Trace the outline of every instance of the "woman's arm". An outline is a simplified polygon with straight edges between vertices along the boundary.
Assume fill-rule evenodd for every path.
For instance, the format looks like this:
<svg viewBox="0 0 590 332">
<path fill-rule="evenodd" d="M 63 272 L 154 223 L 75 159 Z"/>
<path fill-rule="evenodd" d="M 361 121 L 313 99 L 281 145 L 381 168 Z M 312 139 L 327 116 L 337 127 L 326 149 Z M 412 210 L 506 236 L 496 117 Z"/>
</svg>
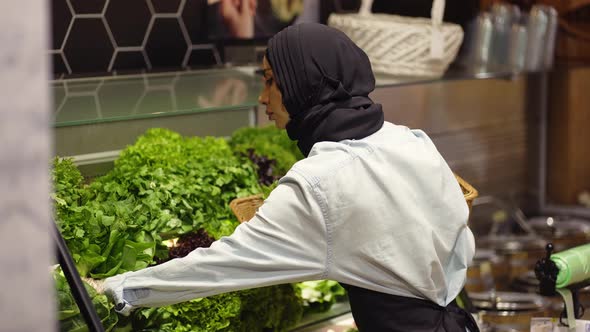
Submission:
<svg viewBox="0 0 590 332">
<path fill-rule="evenodd" d="M 240 225 L 231 236 L 223 238 L 213 243 L 210 248 L 198 248 L 184 258 L 176 259 L 157 266 L 108 278 L 105 282 L 105 292 L 114 298 L 119 312 L 127 314 L 136 307 L 149 307 L 166 305 L 237 290 L 307 280 L 322 279 L 325 275 L 327 245 L 326 240 L 326 231 L 321 206 L 315 196 L 314 189 L 301 177 L 292 173 L 284 178 L 259 210 L 253 219 Z"/>
</svg>

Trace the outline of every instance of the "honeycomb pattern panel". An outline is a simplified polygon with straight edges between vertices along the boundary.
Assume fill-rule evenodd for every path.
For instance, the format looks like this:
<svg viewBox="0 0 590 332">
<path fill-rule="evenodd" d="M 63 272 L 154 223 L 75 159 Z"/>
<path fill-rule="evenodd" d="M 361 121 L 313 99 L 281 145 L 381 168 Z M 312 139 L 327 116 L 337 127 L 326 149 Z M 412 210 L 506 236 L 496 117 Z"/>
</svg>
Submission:
<svg viewBox="0 0 590 332">
<path fill-rule="evenodd" d="M 75 20 L 63 50 L 72 72 L 91 73 L 106 73 L 113 55 L 114 48 L 108 34 L 102 19 L 98 18 L 86 18 Z"/>
<path fill-rule="evenodd" d="M 154 23 L 149 35 L 146 46 L 146 51 L 151 62 L 152 67 L 170 68 L 181 67 L 187 52 L 188 46 L 180 26 L 178 18 L 157 18 Z"/>
<path fill-rule="evenodd" d="M 178 12 L 181 1 L 179 0 L 149 0 L 147 1 L 151 1 L 153 7 L 156 13 L 174 13 Z"/>
<path fill-rule="evenodd" d="M 112 69 L 114 71 L 134 71 L 143 69 L 147 67 L 147 64 L 143 52 L 139 51 L 120 51 L 115 54 Z"/>
<path fill-rule="evenodd" d="M 52 47 L 54 50 L 61 49 L 64 40 L 68 29 L 71 23 L 73 15 L 66 1 L 67 0 L 53 0 L 51 3 L 52 27 Z"/>
<path fill-rule="evenodd" d="M 72 6 L 76 14 L 97 14 L 102 12 L 105 6 L 106 0 L 70 0 Z"/>
<path fill-rule="evenodd" d="M 68 70 L 63 59 L 62 54 L 58 53 L 51 54 L 53 66 L 53 72 L 57 74 L 58 78 L 61 75 L 58 73 L 64 73 L 68 72 Z"/>
<path fill-rule="evenodd" d="M 187 0 L 182 12 L 182 19 L 191 40 L 192 44 L 206 43 L 208 38 L 207 21 L 207 5 L 206 1 L 194 0 Z"/>
<path fill-rule="evenodd" d="M 114 72 L 160 71 L 183 68 L 187 69 L 207 67 L 221 63 L 220 56 L 215 44 L 208 39 L 206 14 L 208 6 L 206 0 L 51 0 L 53 42 L 50 46 L 49 56 L 53 60 L 54 78 L 61 78 L 102 75 Z"/>
<path fill-rule="evenodd" d="M 216 58 L 214 53 L 209 49 L 193 49 L 190 54 L 187 65 L 191 68 L 195 68 L 195 69 L 208 67 L 213 66 L 218 62 Z"/>
<path fill-rule="evenodd" d="M 105 14 L 106 20 L 116 42 L 117 46 L 142 46 L 152 15 L 152 14 L 145 0 L 114 0 L 109 2 Z"/>
</svg>

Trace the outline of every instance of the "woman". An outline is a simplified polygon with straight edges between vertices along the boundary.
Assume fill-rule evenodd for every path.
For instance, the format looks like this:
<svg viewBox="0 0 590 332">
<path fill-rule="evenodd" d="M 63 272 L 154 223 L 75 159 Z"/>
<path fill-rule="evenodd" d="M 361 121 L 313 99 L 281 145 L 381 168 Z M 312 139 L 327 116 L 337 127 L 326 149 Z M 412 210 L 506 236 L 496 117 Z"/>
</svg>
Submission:
<svg viewBox="0 0 590 332">
<path fill-rule="evenodd" d="M 456 178 L 425 133 L 384 122 L 381 105 L 373 103 L 367 96 L 374 89 L 375 81 L 367 55 L 340 31 L 318 24 L 299 24 L 283 30 L 270 40 L 263 64 L 265 86 L 259 101 L 266 105 L 269 118 L 280 128 L 284 127 L 306 157 L 294 165 L 250 221 L 239 226 L 231 236 L 218 240 L 209 248 L 199 248 L 186 257 L 143 270 L 116 276 L 105 280 L 106 291 L 116 300 L 120 312 L 127 313 L 135 307 L 163 305 L 240 289 L 328 278 L 341 282 L 348 289 L 353 315 L 360 331 L 455 331 L 476 330 L 471 317 L 452 304 L 464 284 L 467 267 L 474 253 L 474 239 L 467 225 L 468 208 Z"/>
</svg>

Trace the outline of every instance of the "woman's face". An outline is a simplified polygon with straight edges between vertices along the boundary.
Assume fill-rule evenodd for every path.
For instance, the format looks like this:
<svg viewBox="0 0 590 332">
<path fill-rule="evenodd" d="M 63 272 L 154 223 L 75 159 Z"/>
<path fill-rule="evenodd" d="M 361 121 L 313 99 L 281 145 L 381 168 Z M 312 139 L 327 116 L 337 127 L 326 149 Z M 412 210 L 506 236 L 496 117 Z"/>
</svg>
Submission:
<svg viewBox="0 0 590 332">
<path fill-rule="evenodd" d="M 289 115 L 282 101 L 282 95 L 274 79 L 274 76 L 268 60 L 264 56 L 263 61 L 263 66 L 262 68 L 264 72 L 264 87 L 262 92 L 259 97 L 259 103 L 266 105 L 266 113 L 269 119 L 275 122 L 275 126 L 280 129 L 285 129 L 287 124 L 290 120 Z"/>
</svg>

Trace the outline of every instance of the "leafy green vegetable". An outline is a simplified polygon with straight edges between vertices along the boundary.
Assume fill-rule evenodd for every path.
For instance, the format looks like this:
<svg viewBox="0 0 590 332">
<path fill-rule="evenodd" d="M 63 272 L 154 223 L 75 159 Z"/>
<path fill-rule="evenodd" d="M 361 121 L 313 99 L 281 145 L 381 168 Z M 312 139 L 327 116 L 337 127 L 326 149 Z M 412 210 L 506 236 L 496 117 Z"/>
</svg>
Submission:
<svg viewBox="0 0 590 332">
<path fill-rule="evenodd" d="M 190 331 L 199 332 L 228 331 L 233 321 L 240 317 L 241 306 L 240 297 L 230 293 L 199 299 L 164 307 L 141 309 L 134 313 L 133 322 L 133 331 L 140 331 L 187 332 Z"/>
<path fill-rule="evenodd" d="M 292 327 L 301 319 L 303 312 L 303 308 L 297 288 L 289 284 L 252 289 L 239 292 L 242 302 L 242 313 L 239 321 L 235 322 L 233 331 L 245 332 L 256 331 L 271 331 L 278 332 L 285 331 Z"/>
<path fill-rule="evenodd" d="M 251 332 L 268 330 L 278 332 L 285 331 L 294 325 L 300 320 L 303 310 L 295 289 L 292 285 L 280 285 L 223 294 L 206 298 L 198 299 L 166 307 L 142 309 L 134 314 L 133 331 L 150 331 L 183 332 L 187 331 L 202 332 L 227 331 L 238 332 Z"/>
<path fill-rule="evenodd" d="M 321 312 L 328 311 L 336 301 L 346 296 L 346 291 L 338 282 L 331 280 L 319 280 L 317 281 L 309 281 L 296 284 L 296 285 L 301 293 L 301 296 L 306 313 L 311 312 Z"/>
<path fill-rule="evenodd" d="M 79 332 L 87 332 L 89 330 L 71 293 L 71 290 L 61 270 L 54 270 L 53 277 L 55 282 L 59 309 L 58 315 L 60 331 Z M 103 326 L 107 332 L 112 330 L 118 321 L 118 317 L 113 308 L 113 304 L 109 302 L 106 296 L 99 294 L 89 285 L 85 283 L 84 284 Z"/>
<path fill-rule="evenodd" d="M 268 126 L 263 128 L 252 128 L 248 127 L 242 128 L 234 132 L 231 137 L 230 143 L 234 150 L 239 154 L 247 155 L 249 149 L 253 149 L 257 155 L 276 160 L 276 174 L 280 176 L 284 175 L 293 165 L 297 161 L 304 158 L 294 141 L 290 140 L 285 131 L 272 126 Z"/>
<path fill-rule="evenodd" d="M 52 197 L 56 206 L 56 223 L 72 255 L 81 276 L 91 276 L 95 278 L 101 278 L 128 271 L 132 271 L 144 268 L 152 262 L 156 246 L 157 235 L 154 231 L 150 232 L 138 227 L 136 221 L 140 219 L 135 197 L 127 197 L 116 200 L 100 201 L 89 188 L 82 183 L 82 176 L 71 160 L 55 158 L 53 166 L 53 176 L 55 187 Z"/>
<path fill-rule="evenodd" d="M 81 275 L 102 278 L 129 271 L 139 270 L 153 263 L 155 255 L 163 250 L 159 245 L 162 238 L 170 238 L 202 227 L 215 238 L 230 235 L 238 224 L 229 207 L 229 202 L 233 199 L 261 192 L 253 165 L 244 162 L 234 154 L 226 140 L 215 138 L 184 138 L 178 134 L 164 129 L 151 129 L 141 136 L 134 145 L 127 147 L 116 161 L 114 169 L 88 186 L 83 185 L 81 176 L 71 160 L 55 159 L 53 172 L 55 187 L 54 200 L 56 204 L 56 222 L 71 252 Z"/>
<path fill-rule="evenodd" d="M 238 224 L 229 207 L 229 203 L 232 199 L 261 192 L 253 166 L 235 156 L 226 140 L 212 137 L 202 138 L 197 137 L 185 138 L 176 133 L 163 129 L 150 129 L 131 146 L 124 150 L 116 161 L 114 169 L 106 176 L 95 181 L 90 187 L 95 193 L 98 200 L 120 200 L 131 196 L 135 197 L 140 217 L 139 223 L 144 230 L 150 231 L 154 230 L 166 237 L 173 237 L 203 227 L 216 238 L 230 234 Z"/>
</svg>

